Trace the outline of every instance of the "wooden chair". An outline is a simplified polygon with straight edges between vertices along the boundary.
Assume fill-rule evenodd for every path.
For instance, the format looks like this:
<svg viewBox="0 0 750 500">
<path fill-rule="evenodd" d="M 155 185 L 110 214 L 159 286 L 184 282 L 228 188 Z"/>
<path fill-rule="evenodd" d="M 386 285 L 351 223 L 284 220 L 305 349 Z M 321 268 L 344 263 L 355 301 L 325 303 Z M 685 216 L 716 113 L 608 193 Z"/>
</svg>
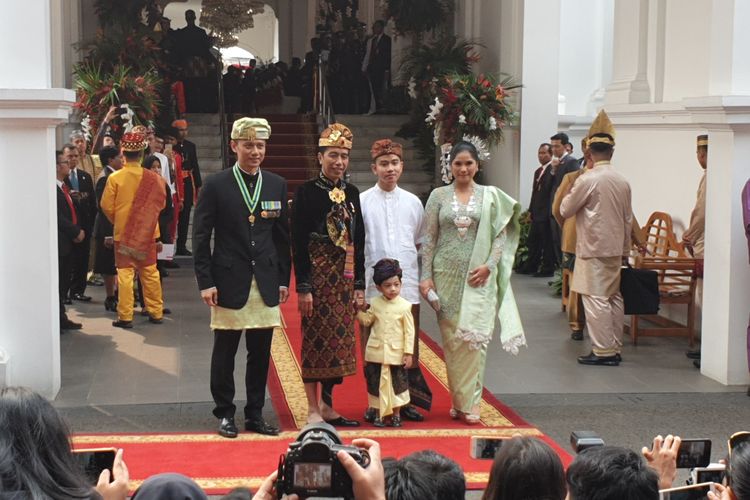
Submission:
<svg viewBox="0 0 750 500">
<path fill-rule="evenodd" d="M 649 255 L 636 255 L 634 268 L 655 270 L 658 274 L 660 301 L 661 305 L 674 304 L 685 305 L 687 309 L 687 323 L 682 324 L 661 315 L 632 315 L 629 330 L 633 340 L 633 344 L 637 344 L 638 337 L 649 336 L 687 336 L 690 348 L 694 347 L 694 293 L 696 284 L 694 274 L 695 260 L 689 256 L 674 235 L 671 216 L 662 212 L 653 212 L 643 230 Z M 644 327 L 639 323 L 643 319 L 651 323 L 654 327 Z"/>
</svg>

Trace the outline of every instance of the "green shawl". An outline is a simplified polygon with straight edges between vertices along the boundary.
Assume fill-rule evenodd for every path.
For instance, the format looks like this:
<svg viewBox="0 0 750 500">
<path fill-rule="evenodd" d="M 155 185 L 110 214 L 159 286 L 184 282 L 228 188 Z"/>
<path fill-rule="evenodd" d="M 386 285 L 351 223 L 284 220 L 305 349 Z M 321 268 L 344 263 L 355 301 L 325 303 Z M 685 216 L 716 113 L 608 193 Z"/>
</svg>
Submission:
<svg viewBox="0 0 750 500">
<path fill-rule="evenodd" d="M 474 288 L 465 283 L 457 326 L 456 335 L 471 344 L 471 348 L 476 349 L 488 345 L 493 333 L 495 322 L 495 310 L 501 327 L 501 341 L 504 349 L 516 355 L 520 346 L 526 346 L 526 341 L 519 313 L 510 283 L 510 278 L 520 233 L 519 217 L 521 209 L 520 204 L 499 189 L 491 186 L 485 186 L 481 215 L 470 263 L 469 271 L 486 263 L 491 251 L 493 241 L 505 230 L 505 242 L 500 260 L 491 273 L 486 285 Z"/>
</svg>

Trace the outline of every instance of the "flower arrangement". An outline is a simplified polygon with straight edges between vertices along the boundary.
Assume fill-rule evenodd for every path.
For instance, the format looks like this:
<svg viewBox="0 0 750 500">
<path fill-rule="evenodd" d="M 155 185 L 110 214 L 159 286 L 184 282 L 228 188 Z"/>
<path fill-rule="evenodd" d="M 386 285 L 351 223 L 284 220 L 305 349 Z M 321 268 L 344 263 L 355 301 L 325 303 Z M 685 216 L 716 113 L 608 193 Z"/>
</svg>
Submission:
<svg viewBox="0 0 750 500">
<path fill-rule="evenodd" d="M 467 74 L 471 72 L 471 65 L 479 60 L 476 50 L 476 45 L 452 35 L 444 35 L 429 43 L 417 43 L 405 57 L 400 70 L 401 77 L 408 81 L 408 94 L 411 99 L 409 121 L 403 125 L 396 135 L 405 138 L 414 138 L 414 143 L 419 152 L 419 156 L 425 161 L 425 166 L 432 168 L 435 163 L 435 152 L 433 132 L 423 118 L 438 95 L 438 84 L 446 74 Z"/>
<path fill-rule="evenodd" d="M 120 65 L 114 67 L 111 72 L 103 70 L 101 66 L 88 63 L 77 65 L 74 71 L 74 87 L 76 91 L 77 100 L 74 106 L 84 118 L 89 135 L 95 136 L 110 106 L 122 107 L 122 112 L 110 125 L 113 132 L 120 134 L 137 124 L 151 124 L 156 116 L 160 102 L 157 87 L 162 82 L 155 71 L 149 71 L 141 75 L 134 74 L 129 67 Z"/>
<path fill-rule="evenodd" d="M 520 87 L 509 76 L 499 80 L 490 75 L 459 74 L 455 73 L 444 76 L 440 83 L 436 96 L 424 121 L 432 128 L 434 144 L 444 151 L 459 140 L 466 140 L 473 143 L 484 159 L 489 158 L 489 148 L 501 143 L 504 126 L 515 121 L 516 115 L 509 102 L 508 91 Z M 444 182 L 450 182 L 450 169 L 444 154 L 442 160 Z"/>
</svg>

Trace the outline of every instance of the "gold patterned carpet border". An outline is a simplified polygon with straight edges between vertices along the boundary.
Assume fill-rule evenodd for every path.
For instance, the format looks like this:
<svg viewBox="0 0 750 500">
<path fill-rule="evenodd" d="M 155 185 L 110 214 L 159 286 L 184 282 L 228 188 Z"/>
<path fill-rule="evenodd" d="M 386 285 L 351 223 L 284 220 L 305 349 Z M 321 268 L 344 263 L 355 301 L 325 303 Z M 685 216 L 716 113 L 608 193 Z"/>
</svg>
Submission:
<svg viewBox="0 0 750 500">
<path fill-rule="evenodd" d="M 360 437 L 369 438 L 422 438 L 459 437 L 481 436 L 492 437 L 511 437 L 515 435 L 530 436 L 539 436 L 543 434 L 536 428 L 483 428 L 471 427 L 455 429 L 378 429 L 342 430 L 338 431 L 342 438 L 351 439 Z M 195 443 L 204 443 L 211 442 L 226 443 L 227 439 L 214 433 L 196 434 L 187 433 L 183 434 L 164 434 L 142 435 L 135 434 L 107 435 L 81 435 L 73 436 L 72 441 L 74 445 L 82 445 L 97 444 L 101 445 L 112 444 Z M 251 433 L 242 433 L 232 442 L 254 442 L 277 441 L 292 442 L 297 438 L 298 432 L 294 431 L 285 431 L 276 436 L 267 436 Z"/>
</svg>

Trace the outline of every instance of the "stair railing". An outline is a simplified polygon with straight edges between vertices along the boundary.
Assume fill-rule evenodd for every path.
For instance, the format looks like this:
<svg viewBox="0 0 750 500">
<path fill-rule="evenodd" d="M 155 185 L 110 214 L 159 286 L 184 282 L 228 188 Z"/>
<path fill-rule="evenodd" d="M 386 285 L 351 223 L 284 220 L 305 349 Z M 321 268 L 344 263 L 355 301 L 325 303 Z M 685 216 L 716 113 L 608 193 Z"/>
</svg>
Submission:
<svg viewBox="0 0 750 500">
<path fill-rule="evenodd" d="M 223 82 L 223 62 L 220 53 L 215 57 L 216 65 L 216 76 L 218 88 L 218 109 L 220 120 L 220 136 L 222 141 L 220 150 L 222 170 L 230 167 L 227 164 L 229 139 L 228 141 L 228 125 L 225 106 Z"/>
<path fill-rule="evenodd" d="M 335 117 L 326 76 L 327 72 L 327 61 L 324 61 L 321 53 L 318 57 L 317 71 L 315 81 L 315 89 L 314 108 L 316 113 L 321 117 L 324 127 L 328 127 L 330 124 L 335 122 Z"/>
</svg>

